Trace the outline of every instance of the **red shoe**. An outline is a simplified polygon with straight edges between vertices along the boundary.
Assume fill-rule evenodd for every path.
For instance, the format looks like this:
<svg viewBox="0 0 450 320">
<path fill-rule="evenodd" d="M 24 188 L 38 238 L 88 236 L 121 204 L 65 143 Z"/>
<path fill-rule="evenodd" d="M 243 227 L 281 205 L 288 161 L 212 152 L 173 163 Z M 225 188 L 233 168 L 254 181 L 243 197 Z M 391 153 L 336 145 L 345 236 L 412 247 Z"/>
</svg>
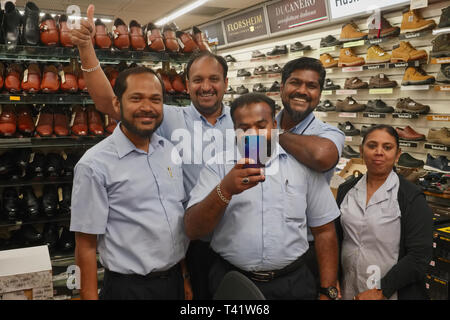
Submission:
<svg viewBox="0 0 450 320">
<path fill-rule="evenodd" d="M 8 91 L 12 93 L 16 93 L 21 91 L 21 80 L 23 69 L 21 65 L 13 63 L 14 64 L 10 64 L 7 68 L 7 74 L 5 80 L 5 87 Z"/>
<path fill-rule="evenodd" d="M 55 46 L 59 44 L 59 32 L 55 21 L 53 17 L 49 14 L 45 14 L 40 25 L 40 39 L 43 44 L 49 46 Z"/>
<path fill-rule="evenodd" d="M 69 134 L 69 130 L 68 125 L 69 120 L 67 115 L 64 111 L 60 110 L 56 111 L 58 112 L 54 112 L 54 131 L 57 137 L 58 136 L 68 136 Z"/>
<path fill-rule="evenodd" d="M 74 46 L 71 40 L 71 30 L 67 25 L 68 18 L 66 14 L 63 14 L 59 16 L 59 36 L 61 44 L 64 47 L 72 47 Z"/>
<path fill-rule="evenodd" d="M 141 26 L 136 20 L 132 20 L 130 23 L 129 27 L 130 33 L 130 40 L 131 46 L 134 50 L 138 51 L 142 51 L 145 49 L 146 45 L 145 39 L 143 33 L 142 27 Z"/>
<path fill-rule="evenodd" d="M 183 45 L 182 46 L 181 45 L 182 49 L 181 51 L 185 53 L 191 53 L 200 49 L 192 37 L 190 33 L 186 33 L 181 31 L 177 31 L 176 34 L 176 35 L 180 40 Z"/>
<path fill-rule="evenodd" d="M 60 82 L 58 73 L 58 69 L 53 65 L 46 65 L 44 68 L 42 80 L 41 85 L 41 90 L 45 93 L 54 93 L 58 91 L 60 87 Z"/>
<path fill-rule="evenodd" d="M 118 18 L 114 21 L 113 31 L 114 43 L 115 47 L 121 50 L 128 50 L 130 46 L 129 32 L 127 26 L 122 19 Z"/>
<path fill-rule="evenodd" d="M 39 136 L 44 137 L 48 137 L 52 135 L 53 133 L 53 113 L 48 107 L 44 107 L 41 111 L 38 117 L 39 119 L 36 127 L 36 131 Z"/>
<path fill-rule="evenodd" d="M 150 23 L 146 25 L 145 30 L 147 45 L 148 46 L 150 51 L 161 52 L 161 51 L 165 51 L 165 46 L 162 34 L 161 35 L 161 30 L 152 23 Z"/>
<path fill-rule="evenodd" d="M 62 91 L 72 93 L 74 93 L 78 91 L 78 86 L 77 71 L 74 63 L 70 63 L 70 64 L 63 67 L 60 74 L 61 76 L 61 83 L 60 87 Z"/>
<path fill-rule="evenodd" d="M 209 46 L 207 38 L 201 30 L 195 26 L 193 28 L 193 35 L 196 42 L 198 46 L 201 51 L 209 51 L 211 52 L 210 46 Z"/>
<path fill-rule="evenodd" d="M 77 105 L 72 108 L 72 111 L 73 123 L 71 129 L 71 130 L 74 135 L 81 136 L 86 136 L 88 131 L 87 117 L 87 113 L 86 112 L 81 105 Z"/>
<path fill-rule="evenodd" d="M 166 49 L 171 52 L 179 52 L 179 45 L 176 37 L 176 33 L 177 27 L 172 22 L 172 24 L 164 26 L 163 31 L 164 40 Z"/>
<path fill-rule="evenodd" d="M 24 105 L 20 104 L 16 106 L 17 118 L 17 130 L 21 133 L 27 136 L 31 136 L 34 133 L 35 129 L 35 125 L 32 116 L 31 107 L 27 105 Z"/>
<path fill-rule="evenodd" d="M 9 104 L 3 105 L 2 112 L 0 115 L 0 135 L 6 137 L 10 137 L 14 135 L 16 131 L 17 124 L 17 119 L 16 115 L 14 111 L 14 106 Z"/>
<path fill-rule="evenodd" d="M 187 91 L 186 86 L 184 80 L 184 75 L 179 74 L 178 75 L 174 69 L 173 71 L 170 75 L 171 80 L 171 85 L 175 92 L 180 93 L 186 93 Z"/>
<path fill-rule="evenodd" d="M 158 72 L 160 76 L 163 81 L 166 93 L 174 93 L 175 91 L 172 86 L 171 83 L 169 76 L 160 69 L 158 69 L 157 74 Z"/>
<path fill-rule="evenodd" d="M 108 49 L 111 47 L 112 43 L 111 37 L 108 33 L 106 25 L 99 19 L 96 19 L 95 24 L 96 33 L 95 34 L 95 44 L 98 48 L 103 49 Z"/>
<path fill-rule="evenodd" d="M 24 72 L 23 77 L 21 84 L 21 87 L 23 91 L 31 93 L 36 93 L 40 91 L 41 81 L 41 71 L 38 64 L 32 62 Z"/>
<path fill-rule="evenodd" d="M 103 124 L 102 122 L 100 113 L 97 111 L 93 105 L 91 105 L 87 107 L 88 123 L 89 132 L 94 135 L 96 136 L 100 135 L 104 135 L 104 131 Z"/>
</svg>

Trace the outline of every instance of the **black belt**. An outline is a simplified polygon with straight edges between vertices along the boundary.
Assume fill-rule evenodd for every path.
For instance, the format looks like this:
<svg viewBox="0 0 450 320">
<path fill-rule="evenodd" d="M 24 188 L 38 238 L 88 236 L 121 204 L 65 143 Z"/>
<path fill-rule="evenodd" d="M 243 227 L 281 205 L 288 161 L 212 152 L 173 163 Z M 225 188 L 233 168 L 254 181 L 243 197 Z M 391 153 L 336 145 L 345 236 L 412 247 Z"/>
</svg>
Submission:
<svg viewBox="0 0 450 320">
<path fill-rule="evenodd" d="M 305 263 L 305 256 L 304 254 L 296 260 L 285 267 L 281 269 L 272 271 L 258 271 L 254 272 L 248 271 L 243 270 L 233 265 L 224 259 L 219 255 L 218 255 L 225 263 L 229 265 L 234 269 L 245 275 L 252 280 L 262 282 L 267 282 L 280 277 L 288 274 L 297 270 L 301 266 Z"/>
<path fill-rule="evenodd" d="M 160 271 L 152 272 L 146 275 L 132 274 L 123 274 L 115 272 L 105 268 L 105 274 L 114 277 L 119 277 L 139 279 L 145 279 L 164 278 L 168 278 L 169 275 L 178 268 L 179 264 L 179 262 L 169 269 L 164 271 Z"/>
</svg>

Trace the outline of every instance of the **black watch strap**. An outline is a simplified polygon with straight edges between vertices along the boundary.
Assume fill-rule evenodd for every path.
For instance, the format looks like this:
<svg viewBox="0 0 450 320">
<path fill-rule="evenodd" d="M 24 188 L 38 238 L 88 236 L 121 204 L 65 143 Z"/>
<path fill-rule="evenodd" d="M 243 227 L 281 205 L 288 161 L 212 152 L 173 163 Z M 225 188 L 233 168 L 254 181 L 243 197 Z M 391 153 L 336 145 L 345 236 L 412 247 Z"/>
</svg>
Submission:
<svg viewBox="0 0 450 320">
<path fill-rule="evenodd" d="M 338 291 L 336 287 L 331 286 L 326 288 L 322 287 L 319 288 L 319 293 L 324 295 L 333 300 L 337 299 L 338 295 Z"/>
</svg>

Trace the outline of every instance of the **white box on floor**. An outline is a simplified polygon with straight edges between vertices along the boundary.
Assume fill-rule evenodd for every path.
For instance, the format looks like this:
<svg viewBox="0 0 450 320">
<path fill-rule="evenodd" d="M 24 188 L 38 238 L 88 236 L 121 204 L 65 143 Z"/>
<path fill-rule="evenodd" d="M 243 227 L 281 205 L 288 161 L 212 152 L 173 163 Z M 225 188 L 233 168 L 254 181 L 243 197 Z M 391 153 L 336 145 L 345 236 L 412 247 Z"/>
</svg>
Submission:
<svg viewBox="0 0 450 320">
<path fill-rule="evenodd" d="M 53 295 L 52 273 L 52 269 L 49 252 L 47 246 L 39 246 L 35 247 L 0 251 L 0 300 L 35 300 L 52 299 Z"/>
</svg>

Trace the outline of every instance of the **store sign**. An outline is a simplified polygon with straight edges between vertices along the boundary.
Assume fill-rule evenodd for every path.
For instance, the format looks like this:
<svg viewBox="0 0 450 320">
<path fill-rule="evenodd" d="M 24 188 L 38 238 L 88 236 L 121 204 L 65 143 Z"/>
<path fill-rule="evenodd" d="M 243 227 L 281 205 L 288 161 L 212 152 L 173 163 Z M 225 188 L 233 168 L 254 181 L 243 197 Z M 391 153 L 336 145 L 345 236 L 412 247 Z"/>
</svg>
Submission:
<svg viewBox="0 0 450 320">
<path fill-rule="evenodd" d="M 245 40 L 265 35 L 267 34 L 266 23 L 263 8 L 259 8 L 240 15 L 224 20 L 225 30 L 228 43 L 231 43 Z"/>
<path fill-rule="evenodd" d="M 267 6 L 267 11 L 269 20 L 270 30 L 273 33 L 308 24 L 328 19 L 325 0 L 284 0 Z"/>
<path fill-rule="evenodd" d="M 211 44 L 218 45 L 224 45 L 225 41 L 221 22 L 219 22 L 203 27 L 199 27 L 200 30 L 204 33 L 207 38 L 209 43 Z"/>
<path fill-rule="evenodd" d="M 378 1 L 370 0 L 329 0 L 329 6 L 332 19 L 336 19 L 348 16 L 351 16 L 362 13 L 371 13 L 377 9 L 381 9 L 385 7 L 401 4 L 410 3 L 410 0 L 376 0 Z"/>
</svg>

